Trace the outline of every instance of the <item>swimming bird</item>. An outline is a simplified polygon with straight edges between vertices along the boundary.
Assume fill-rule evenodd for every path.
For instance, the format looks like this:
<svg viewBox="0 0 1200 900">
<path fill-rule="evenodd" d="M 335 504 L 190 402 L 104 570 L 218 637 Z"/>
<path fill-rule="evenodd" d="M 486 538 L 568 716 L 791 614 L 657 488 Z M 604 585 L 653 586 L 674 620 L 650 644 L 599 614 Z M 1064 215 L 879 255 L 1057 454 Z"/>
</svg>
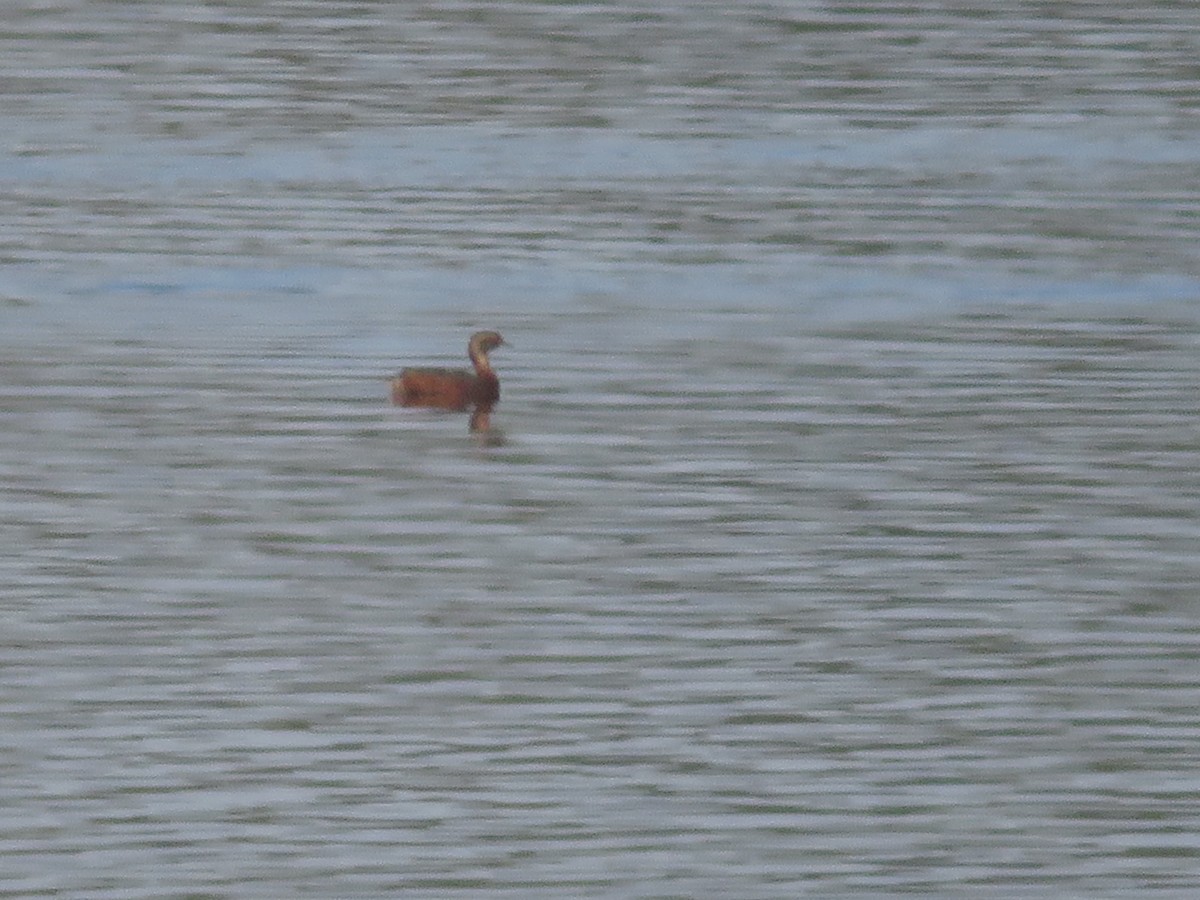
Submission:
<svg viewBox="0 0 1200 900">
<path fill-rule="evenodd" d="M 406 368 L 391 380 L 391 394 L 394 405 L 414 407 L 428 407 L 448 410 L 463 411 L 473 406 L 488 413 L 498 400 L 500 392 L 499 380 L 490 364 L 488 353 L 505 343 L 501 335 L 494 331 L 482 331 L 473 334 L 469 340 L 467 351 L 475 371 L 446 368 Z"/>
</svg>

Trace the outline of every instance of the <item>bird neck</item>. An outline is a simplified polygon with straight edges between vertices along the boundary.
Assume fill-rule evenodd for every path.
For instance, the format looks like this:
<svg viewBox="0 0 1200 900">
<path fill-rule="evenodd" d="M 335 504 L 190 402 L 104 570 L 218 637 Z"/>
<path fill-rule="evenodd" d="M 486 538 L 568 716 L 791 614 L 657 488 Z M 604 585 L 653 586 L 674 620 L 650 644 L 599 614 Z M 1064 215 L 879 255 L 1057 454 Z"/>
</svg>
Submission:
<svg viewBox="0 0 1200 900">
<path fill-rule="evenodd" d="M 472 344 L 469 348 L 469 356 L 474 366 L 476 373 L 481 376 L 493 374 L 490 364 L 486 351 L 481 347 Z"/>
</svg>

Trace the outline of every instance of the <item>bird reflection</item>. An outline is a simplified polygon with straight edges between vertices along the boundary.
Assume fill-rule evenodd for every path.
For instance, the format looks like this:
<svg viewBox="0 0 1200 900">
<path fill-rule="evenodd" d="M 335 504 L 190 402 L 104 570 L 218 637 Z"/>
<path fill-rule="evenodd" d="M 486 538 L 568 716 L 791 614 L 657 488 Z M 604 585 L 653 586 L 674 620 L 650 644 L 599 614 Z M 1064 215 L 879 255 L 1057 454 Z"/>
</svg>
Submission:
<svg viewBox="0 0 1200 900">
<path fill-rule="evenodd" d="M 505 436 L 503 430 L 493 425 L 491 419 L 493 404 L 484 404 L 476 407 L 472 412 L 469 422 L 469 430 L 481 446 L 502 446 L 505 442 Z"/>
</svg>

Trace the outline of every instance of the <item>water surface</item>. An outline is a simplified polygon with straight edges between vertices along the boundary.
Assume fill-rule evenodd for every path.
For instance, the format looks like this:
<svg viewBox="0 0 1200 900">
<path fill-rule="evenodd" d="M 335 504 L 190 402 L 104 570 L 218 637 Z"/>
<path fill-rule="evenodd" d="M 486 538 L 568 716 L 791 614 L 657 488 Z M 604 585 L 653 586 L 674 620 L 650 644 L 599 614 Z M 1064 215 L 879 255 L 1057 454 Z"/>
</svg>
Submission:
<svg viewBox="0 0 1200 900">
<path fill-rule="evenodd" d="M 0 388 L 0 789 L 2 897 L 926 896 L 1191 897 L 1198 887 L 1200 490 L 1196 72 L 1200 35 L 1187 4 L 850 7 L 824 4 L 315 4 L 60 4 L 17 4 L 0 39 L 6 87 L 0 174 Z M 505 332 L 496 432 L 470 436 L 463 416 L 390 408 L 385 377 L 402 363 L 463 361 L 467 333 L 485 326 Z"/>
</svg>

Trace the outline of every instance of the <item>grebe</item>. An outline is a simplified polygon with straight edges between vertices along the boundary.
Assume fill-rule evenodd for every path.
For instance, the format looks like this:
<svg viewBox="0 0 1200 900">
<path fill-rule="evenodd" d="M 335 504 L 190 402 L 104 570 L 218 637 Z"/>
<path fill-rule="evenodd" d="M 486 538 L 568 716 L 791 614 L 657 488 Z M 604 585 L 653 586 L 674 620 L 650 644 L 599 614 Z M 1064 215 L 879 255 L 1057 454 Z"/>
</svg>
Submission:
<svg viewBox="0 0 1200 900">
<path fill-rule="evenodd" d="M 394 405 L 429 407 L 450 410 L 463 411 L 472 406 L 490 411 L 500 397 L 499 381 L 489 362 L 488 352 L 506 343 L 498 332 L 482 331 L 471 335 L 468 346 L 468 353 L 474 367 L 474 372 L 448 368 L 406 368 L 391 380 L 391 394 Z"/>
</svg>

